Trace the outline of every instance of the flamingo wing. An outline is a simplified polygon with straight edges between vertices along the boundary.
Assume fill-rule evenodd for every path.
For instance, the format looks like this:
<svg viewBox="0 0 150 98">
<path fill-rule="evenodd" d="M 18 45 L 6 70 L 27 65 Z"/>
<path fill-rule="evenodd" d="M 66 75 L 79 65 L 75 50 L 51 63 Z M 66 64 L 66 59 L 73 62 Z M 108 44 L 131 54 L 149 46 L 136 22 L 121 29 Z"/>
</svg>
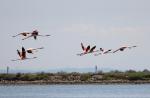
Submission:
<svg viewBox="0 0 150 98">
<path fill-rule="evenodd" d="M 17 50 L 18 55 L 21 57 L 21 54 L 19 50 Z"/>
<path fill-rule="evenodd" d="M 30 48 L 26 50 L 33 50 L 44 49 L 44 47 L 39 47 L 41 48 Z"/>
<path fill-rule="evenodd" d="M 128 47 L 122 47 L 121 46 L 120 51 L 124 51 L 126 48 L 130 48 Z"/>
<path fill-rule="evenodd" d="M 84 52 L 85 48 L 83 44 L 82 42 L 81 45 L 82 49 Z"/>
<path fill-rule="evenodd" d="M 88 52 L 90 49 L 90 45 L 88 45 L 85 51 Z"/>
<path fill-rule="evenodd" d="M 27 53 L 33 53 L 32 50 L 27 50 Z"/>
<path fill-rule="evenodd" d="M 137 47 L 138 46 L 132 46 L 127 48 L 129 48 L 129 49 Z"/>
<path fill-rule="evenodd" d="M 38 49 L 44 49 L 44 47 L 39 47 L 41 48 L 35 48 Z"/>
<path fill-rule="evenodd" d="M 22 32 L 24 33 L 20 33 L 24 36 L 26 36 L 31 33 L 26 32 Z"/>
<path fill-rule="evenodd" d="M 103 54 L 110 53 L 111 49 L 108 50 L 103 53 Z"/>
<path fill-rule="evenodd" d="M 11 37 L 15 37 L 22 34 L 20 33 Z"/>
<path fill-rule="evenodd" d="M 125 51 L 123 50 L 129 47 L 122 47 L 112 52 L 114 53 L 118 51 Z"/>
<path fill-rule="evenodd" d="M 47 36 L 52 36 L 50 35 L 44 35 Z"/>
<path fill-rule="evenodd" d="M 20 33 L 16 35 L 15 35 L 11 37 L 16 37 L 20 35 L 27 36 L 27 35 L 32 33 L 27 32 L 23 32 L 21 33 Z"/>
<path fill-rule="evenodd" d="M 120 51 L 120 48 L 112 52 L 115 53 L 117 53 L 115 52 Z"/>
<path fill-rule="evenodd" d="M 22 57 L 25 58 L 26 58 L 26 51 L 24 47 L 22 47 Z"/>
<path fill-rule="evenodd" d="M 25 52 L 25 48 L 23 46 L 22 48 L 22 52 Z"/>
<path fill-rule="evenodd" d="M 96 47 L 97 46 L 93 46 L 90 50 L 90 52 L 93 52 Z"/>
</svg>

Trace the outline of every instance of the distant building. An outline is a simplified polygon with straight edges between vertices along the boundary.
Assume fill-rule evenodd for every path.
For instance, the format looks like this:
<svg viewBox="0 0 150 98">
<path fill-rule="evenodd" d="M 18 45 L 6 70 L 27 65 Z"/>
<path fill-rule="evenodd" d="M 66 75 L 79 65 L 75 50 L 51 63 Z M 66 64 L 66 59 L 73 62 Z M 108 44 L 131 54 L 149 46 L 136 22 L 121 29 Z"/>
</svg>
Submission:
<svg viewBox="0 0 150 98">
<path fill-rule="evenodd" d="M 9 74 L 9 67 L 7 65 L 7 74 Z"/>
<path fill-rule="evenodd" d="M 95 67 L 95 73 L 99 72 L 98 71 L 98 69 L 96 65 Z"/>
</svg>

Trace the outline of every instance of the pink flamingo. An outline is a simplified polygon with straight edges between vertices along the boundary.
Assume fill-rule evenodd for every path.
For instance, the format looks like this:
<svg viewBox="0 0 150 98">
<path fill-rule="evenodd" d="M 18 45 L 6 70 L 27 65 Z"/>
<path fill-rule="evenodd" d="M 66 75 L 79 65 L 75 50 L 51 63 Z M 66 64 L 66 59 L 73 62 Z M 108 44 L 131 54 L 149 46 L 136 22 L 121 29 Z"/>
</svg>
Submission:
<svg viewBox="0 0 150 98">
<path fill-rule="evenodd" d="M 119 51 L 123 51 L 128 48 L 129 49 L 137 47 L 138 46 L 125 46 L 121 47 L 118 49 L 112 52 L 115 53 Z"/>
<path fill-rule="evenodd" d="M 90 50 L 90 45 L 89 45 L 85 48 L 82 42 L 81 45 L 82 48 L 83 52 L 84 53 L 76 54 L 80 56 L 87 54 L 95 52 L 96 52 L 98 51 L 94 51 L 96 47 L 97 46 L 93 46 Z"/>
<path fill-rule="evenodd" d="M 50 35 L 39 35 L 39 32 L 36 30 L 33 31 L 29 34 L 32 34 L 22 39 L 23 40 L 27 39 L 31 37 L 33 37 L 36 41 L 37 37 L 38 36 L 47 37 L 48 36 L 52 36 Z"/>
<path fill-rule="evenodd" d="M 26 51 L 24 47 L 22 47 L 22 51 L 20 52 L 18 49 L 17 52 L 20 58 L 18 59 L 13 60 L 11 61 L 23 60 L 30 59 L 34 59 L 38 57 L 28 58 L 26 56 Z"/>
<path fill-rule="evenodd" d="M 93 54 L 96 56 L 104 54 L 111 53 L 112 49 L 105 50 L 102 48 L 100 48 L 100 53 L 96 54 Z"/>
</svg>

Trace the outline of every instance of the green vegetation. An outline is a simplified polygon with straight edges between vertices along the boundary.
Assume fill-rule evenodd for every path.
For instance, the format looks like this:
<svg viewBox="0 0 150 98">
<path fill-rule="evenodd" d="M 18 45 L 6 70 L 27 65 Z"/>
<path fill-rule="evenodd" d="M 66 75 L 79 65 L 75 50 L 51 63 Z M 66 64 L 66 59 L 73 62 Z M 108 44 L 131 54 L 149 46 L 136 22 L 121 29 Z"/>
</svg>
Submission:
<svg viewBox="0 0 150 98">
<path fill-rule="evenodd" d="M 32 73 L 23 74 L 19 73 L 15 74 L 0 74 L 0 78 L 1 82 L 3 80 L 8 80 L 15 81 L 19 80 L 24 81 L 31 81 L 40 80 L 44 80 L 48 79 L 48 74 L 41 72 L 43 73 L 30 74 Z"/>
<path fill-rule="evenodd" d="M 92 73 L 85 73 L 80 75 L 80 80 L 83 81 L 87 81 L 91 79 L 92 77 Z"/>
<path fill-rule="evenodd" d="M 81 83 L 85 83 L 83 82 L 89 83 L 104 82 L 110 81 L 108 82 L 117 81 L 121 81 L 121 83 L 125 82 L 126 81 L 132 82 L 137 81 L 148 81 L 149 84 L 150 82 L 150 71 L 148 70 L 138 71 L 130 70 L 123 72 L 122 72 L 115 70 L 116 71 L 106 72 L 105 73 L 101 71 L 96 73 L 81 73 L 75 72 L 69 73 L 65 72 L 51 73 L 43 73 L 45 72 L 37 73 L 25 73 L 9 74 L 0 74 L 0 83 L 3 83 L 5 81 L 9 82 L 10 81 L 42 81 L 52 83 L 56 83 L 63 82 L 68 83 L 66 82 Z"/>
<path fill-rule="evenodd" d="M 150 71 L 144 71 L 146 70 L 137 72 L 133 70 L 130 70 L 125 72 L 114 71 L 107 73 L 105 73 L 103 78 L 106 80 L 120 80 L 118 79 L 124 80 L 128 80 L 132 81 L 139 80 L 150 80 Z"/>
</svg>

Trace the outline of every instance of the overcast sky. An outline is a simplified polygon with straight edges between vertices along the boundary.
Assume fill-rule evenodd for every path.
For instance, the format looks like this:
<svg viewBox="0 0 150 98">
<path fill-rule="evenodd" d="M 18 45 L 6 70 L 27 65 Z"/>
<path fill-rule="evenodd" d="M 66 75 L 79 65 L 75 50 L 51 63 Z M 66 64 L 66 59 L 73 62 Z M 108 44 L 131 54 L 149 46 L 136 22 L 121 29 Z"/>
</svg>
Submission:
<svg viewBox="0 0 150 98">
<path fill-rule="evenodd" d="M 29 70 L 44 71 L 54 69 L 75 68 L 94 68 L 95 65 L 97 65 L 99 69 L 103 68 L 123 70 L 131 69 L 140 70 L 146 69 L 150 69 L 150 52 L 149 54 L 150 46 L 150 5 L 149 7 L 150 1 L 148 0 L 0 0 L 0 27 L 1 31 L 0 42 L 1 47 L 0 52 L 0 70 L 5 70 L 7 65 L 14 70 L 24 70 L 31 71 Z M 127 45 L 136 45 L 139 47 L 129 50 L 123 52 L 119 52 L 115 54 L 110 54 L 99 56 L 93 56 L 92 54 L 80 57 L 80 56 L 75 55 L 82 52 L 80 44 L 82 41 L 86 47 L 89 43 L 92 46 L 96 45 L 97 49 L 101 47 L 107 49 L 116 49 L 122 46 Z M 33 48 L 44 46 L 44 50 L 39 51 L 33 55 L 26 55 L 29 57 L 37 56 L 38 58 L 33 60 L 29 60 L 12 62 L 11 59 L 15 59 L 19 57 L 16 53 L 16 49 L 21 49 L 22 45 L 26 48 L 34 47 Z M 36 29 L 42 34 L 50 34 L 53 36 L 44 38 L 39 36 L 37 41 L 32 38 L 22 41 L 20 36 L 13 38 L 10 36 L 26 31 L 30 32 Z"/>
</svg>

